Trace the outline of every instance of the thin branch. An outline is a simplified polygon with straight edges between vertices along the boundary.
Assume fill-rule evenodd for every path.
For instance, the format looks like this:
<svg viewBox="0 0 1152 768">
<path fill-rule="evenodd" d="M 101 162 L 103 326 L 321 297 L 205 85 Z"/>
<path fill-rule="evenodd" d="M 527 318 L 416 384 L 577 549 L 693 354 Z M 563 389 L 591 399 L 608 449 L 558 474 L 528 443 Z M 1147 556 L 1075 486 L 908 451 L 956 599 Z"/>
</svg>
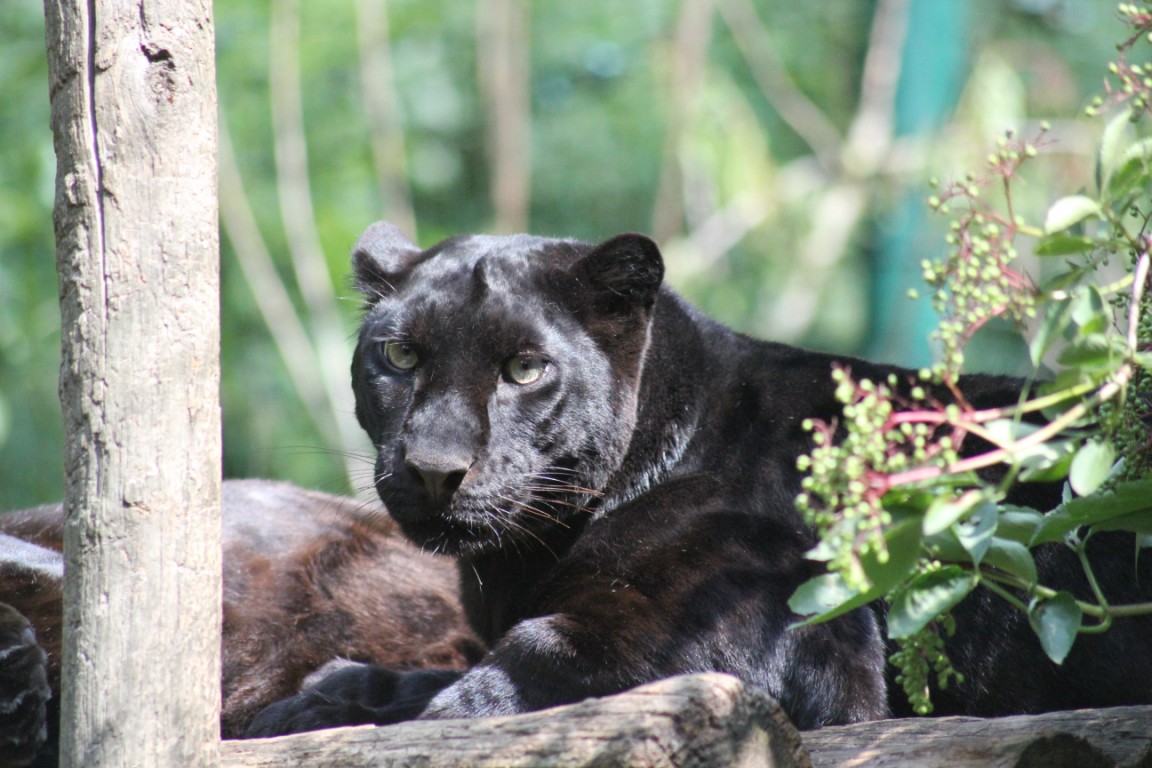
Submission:
<svg viewBox="0 0 1152 768">
<path fill-rule="evenodd" d="M 683 177 L 680 164 L 680 152 L 684 134 L 692 109 L 692 99 L 699 92 L 707 62 L 707 48 L 712 36 L 713 0 L 682 0 L 676 35 L 671 54 L 671 64 L 669 73 L 667 115 L 662 157 L 662 168 L 654 205 L 651 228 L 653 236 L 661 242 L 673 239 L 683 229 L 684 203 Z"/>
<path fill-rule="evenodd" d="M 875 9 L 863 71 L 859 106 L 849 131 L 842 162 L 847 171 L 858 176 L 870 176 L 882 167 L 893 143 L 895 102 L 902 66 L 903 49 L 909 21 L 909 0 L 880 0 Z"/>
<path fill-rule="evenodd" d="M 768 319 L 770 326 L 783 339 L 798 338 L 811 326 L 820 308 L 820 294 L 831 272 L 843 257 L 860 222 L 868 209 L 870 193 L 868 182 L 882 170 L 893 144 L 895 94 L 900 72 L 903 43 L 908 23 L 908 0 L 880 0 L 875 11 L 862 78 L 860 103 L 842 150 L 840 166 L 845 174 L 826 189 L 812 208 L 811 229 L 801 244 L 795 263 L 799 267 L 791 270 Z"/>
<path fill-rule="evenodd" d="M 716 6 L 764 96 L 780 116 L 809 146 L 826 172 L 833 173 L 839 170 L 842 138 L 838 129 L 819 107 L 800 90 L 788 73 L 768 30 L 750 0 L 717 0 Z"/>
<path fill-rule="evenodd" d="M 300 82 L 300 31 L 299 0 L 273 0 L 271 26 L 270 91 L 278 192 L 282 221 L 297 283 L 308 309 L 307 321 L 313 338 L 317 365 L 313 375 L 319 375 L 331 406 L 331 414 L 340 436 L 340 447 L 345 448 L 362 442 L 361 433 L 354 419 L 352 397 L 346 379 L 349 364 L 345 333 L 335 299 L 332 281 L 319 239 L 311 194 Z M 354 466 L 348 461 L 349 478 Z"/>
<path fill-rule="evenodd" d="M 706 273 L 714 269 L 724 256 L 750 233 L 776 213 L 775 200 L 764 190 L 749 190 L 736 195 L 730 202 L 714 212 L 685 236 L 667 243 L 671 251 L 683 251 L 685 258 L 669 259 L 669 269 L 690 269 L 692 274 Z"/>
<path fill-rule="evenodd" d="M 844 178 L 829 186 L 812 205 L 810 217 L 811 227 L 798 249 L 793 268 L 789 270 L 787 280 L 778 293 L 779 299 L 772 305 L 767 324 L 779 338 L 787 340 L 799 338 L 812 324 L 821 307 L 821 293 L 832 271 L 846 253 L 853 236 L 868 207 L 868 195 L 864 184 L 855 179 Z"/>
<path fill-rule="evenodd" d="M 327 318 L 334 313 L 332 282 L 315 227 L 315 213 L 311 194 L 300 82 L 300 31 L 299 0 L 273 0 L 271 11 L 270 90 L 277 185 L 283 227 L 300 291 L 314 318 Z"/>
<path fill-rule="evenodd" d="M 383 216 L 415 241 L 418 233 L 408 180 L 403 128 L 403 118 L 393 68 L 387 0 L 355 0 L 357 21 L 356 28 L 359 57 L 360 83 L 377 182 L 384 200 Z"/>
<path fill-rule="evenodd" d="M 281 278 L 277 272 L 248 200 L 235 158 L 226 121 L 221 113 L 219 132 L 219 196 L 221 222 L 256 305 L 309 417 L 326 442 L 337 445 L 340 437 L 330 416 L 330 405 L 325 390 L 315 372 L 316 351 Z"/>
</svg>

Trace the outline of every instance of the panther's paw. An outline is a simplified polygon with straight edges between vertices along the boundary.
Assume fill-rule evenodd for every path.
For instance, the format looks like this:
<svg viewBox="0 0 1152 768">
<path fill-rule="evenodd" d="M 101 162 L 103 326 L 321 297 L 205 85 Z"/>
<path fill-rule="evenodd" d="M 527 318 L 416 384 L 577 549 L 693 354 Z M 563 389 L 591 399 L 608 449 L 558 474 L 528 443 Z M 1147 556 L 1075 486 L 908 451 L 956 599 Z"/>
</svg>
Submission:
<svg viewBox="0 0 1152 768">
<path fill-rule="evenodd" d="M 401 672 L 366 664 L 336 660 L 327 664 L 307 679 L 305 688 L 295 696 L 273 703 L 258 714 L 245 734 L 246 738 L 268 737 L 332 727 L 372 723 L 382 726 L 416 718 L 438 692 L 460 678 L 461 672 L 453 670 L 424 670 Z"/>
</svg>

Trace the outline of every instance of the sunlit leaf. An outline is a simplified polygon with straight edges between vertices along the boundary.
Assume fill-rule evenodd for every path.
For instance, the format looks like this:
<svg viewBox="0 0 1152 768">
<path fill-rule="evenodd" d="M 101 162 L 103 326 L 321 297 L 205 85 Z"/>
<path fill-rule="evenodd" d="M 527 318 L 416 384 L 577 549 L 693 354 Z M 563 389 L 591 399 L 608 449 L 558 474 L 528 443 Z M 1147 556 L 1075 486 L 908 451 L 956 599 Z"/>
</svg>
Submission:
<svg viewBox="0 0 1152 768">
<path fill-rule="evenodd" d="M 1057 200 L 1049 209 L 1045 218 L 1044 230 L 1048 234 L 1062 232 L 1089 217 L 1100 214 L 1100 204 L 1092 198 L 1082 195 L 1072 195 Z"/>
<path fill-rule="evenodd" d="M 1122 155 L 1117 168 L 1108 180 L 1106 187 L 1106 195 L 1116 201 L 1132 191 L 1142 181 L 1148 181 L 1150 165 L 1152 158 L 1152 138 L 1145 138 L 1129 146 Z"/>
<path fill-rule="evenodd" d="M 1102 191 L 1106 188 L 1117 167 L 1122 163 L 1124 150 L 1131 144 L 1133 133 L 1131 119 L 1131 111 L 1123 108 L 1108 123 L 1102 133 L 1097 153 L 1096 180 L 1097 188 Z"/>
<path fill-rule="evenodd" d="M 1072 459 L 1075 453 L 1075 444 L 1070 440 L 1057 439 L 1041 443 L 1028 450 L 1026 455 L 1020 460 L 1021 470 L 1020 480 L 1031 482 L 1049 482 L 1062 479 L 1067 476 Z"/>
<path fill-rule="evenodd" d="M 1105 332 L 1111 321 L 1111 314 L 1097 286 L 1083 286 L 1076 291 L 1072 301 L 1071 319 L 1079 326 L 1082 335 Z"/>
<path fill-rule="evenodd" d="M 872 600 L 875 588 L 863 593 L 848 586 L 841 575 L 837 573 L 825 573 L 808 580 L 797 589 L 788 601 L 789 608 L 795 613 L 802 616 L 814 615 L 824 620 L 832 618 Z"/>
<path fill-rule="evenodd" d="M 1082 612 L 1075 599 L 1070 593 L 1060 592 L 1054 598 L 1047 600 L 1034 600 L 1029 607 L 1029 618 L 1033 629 L 1036 633 L 1046 654 L 1057 664 L 1061 664 L 1071 649 L 1082 622 Z"/>
<path fill-rule="evenodd" d="M 931 504 L 924 515 L 922 526 L 923 532 L 926 536 L 930 536 L 946 529 L 961 518 L 977 504 L 981 501 L 981 493 L 972 491 L 955 498 L 946 495 L 937 498 L 936 502 Z"/>
<path fill-rule="evenodd" d="M 1108 440 L 1093 440 L 1085 443 L 1076 454 L 1072 461 L 1069 473 L 1069 481 L 1074 491 L 1081 496 L 1086 496 L 1094 492 L 1107 478 L 1116 457 L 1115 447 Z"/>
<path fill-rule="evenodd" d="M 1092 525 L 1133 513 L 1152 509 L 1152 480 L 1147 479 L 1120 483 L 1109 492 L 1069 500 L 1045 517 L 1034 538 L 1032 545 L 1048 542 L 1060 541 L 1065 534 L 1083 526 Z"/>
</svg>

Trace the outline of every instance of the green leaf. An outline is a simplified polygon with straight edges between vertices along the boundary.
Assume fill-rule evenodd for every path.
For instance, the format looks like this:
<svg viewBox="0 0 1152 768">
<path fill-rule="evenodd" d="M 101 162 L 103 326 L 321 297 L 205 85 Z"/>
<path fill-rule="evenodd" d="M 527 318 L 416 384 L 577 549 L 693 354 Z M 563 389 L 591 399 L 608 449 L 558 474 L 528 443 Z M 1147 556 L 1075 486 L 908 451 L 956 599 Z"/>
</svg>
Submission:
<svg viewBox="0 0 1152 768">
<path fill-rule="evenodd" d="M 1121 198 L 1133 190 L 1142 180 L 1147 182 L 1149 176 L 1150 162 L 1152 158 L 1152 138 L 1145 138 L 1129 146 L 1122 154 L 1118 162 L 1117 168 L 1108 180 L 1105 191 L 1108 198 L 1116 200 Z"/>
<path fill-rule="evenodd" d="M 972 513 L 969 518 L 956 524 L 955 528 L 958 540 L 971 557 L 973 562 L 978 565 L 987 551 L 990 545 L 997 526 L 998 518 L 998 511 L 996 505 L 984 500 Z"/>
<path fill-rule="evenodd" d="M 1152 535 L 1152 508 L 1117 517 L 1095 524 L 1092 530 L 1101 531 L 1111 531 L 1116 530 L 1133 532 L 1144 535 Z"/>
<path fill-rule="evenodd" d="M 1051 302 L 1046 309 L 1044 318 L 1029 346 L 1030 359 L 1034 366 L 1039 366 L 1052 343 L 1063 336 L 1069 324 L 1072 306 L 1069 298 L 1057 301 Z"/>
<path fill-rule="evenodd" d="M 933 558 L 948 562 L 971 562 L 971 556 L 960 543 L 954 528 L 951 528 L 924 539 L 924 545 Z"/>
<path fill-rule="evenodd" d="M 960 566 L 947 566 L 938 570 L 921 574 L 897 594 L 890 608 L 887 620 L 889 638 L 907 638 L 921 629 L 939 615 L 951 609 L 970 593 L 976 584 L 976 578 Z"/>
<path fill-rule="evenodd" d="M 1075 452 L 1075 444 L 1070 440 L 1056 439 L 1036 445 L 1027 450 L 1020 461 L 1021 471 L 1020 480 L 1030 482 L 1052 482 L 1066 477 Z"/>
<path fill-rule="evenodd" d="M 1152 478 L 1119 484 L 1111 492 L 1071 499 L 1046 516 L 1030 545 L 1060 541 L 1065 534 L 1083 526 L 1092 525 L 1133 513 L 1152 509 Z"/>
<path fill-rule="evenodd" d="M 1076 340 L 1062 351 L 1058 358 L 1060 364 L 1070 368 L 1076 368 L 1084 370 L 1112 370 L 1119 367 L 1123 363 L 1124 352 L 1111 342 L 1109 338 L 1100 333 L 1092 333 Z"/>
<path fill-rule="evenodd" d="M 884 534 L 889 554 L 887 561 L 883 563 L 871 552 L 861 558 L 865 573 L 872 585 L 863 591 L 851 590 L 839 574 L 828 573 L 812 578 L 800 586 L 788 601 L 789 606 L 795 614 L 809 617 L 791 626 L 796 627 L 823 622 L 836 617 L 879 598 L 905 579 L 920 555 L 922 542 L 919 516 L 909 516 L 894 523 Z"/>
<path fill-rule="evenodd" d="M 815 615 L 825 620 L 840 615 L 873 599 L 874 588 L 863 593 L 849 587 L 839 573 L 825 573 L 808 580 L 797 589 L 788 601 L 789 608 L 795 613 L 802 616 Z"/>
<path fill-rule="evenodd" d="M 1108 476 L 1116 457 L 1115 447 L 1108 440 L 1092 440 L 1085 443 L 1076 454 L 1072 461 L 1069 473 L 1069 481 L 1074 491 L 1081 496 L 1086 496 L 1096 491 Z"/>
<path fill-rule="evenodd" d="M 1099 203 L 1092 198 L 1082 195 L 1073 195 L 1059 199 L 1051 206 L 1046 214 L 1044 228 L 1046 234 L 1052 234 L 1066 230 L 1089 217 L 1099 215 L 1101 209 Z"/>
<path fill-rule="evenodd" d="M 1056 291 L 1066 289 L 1076 284 L 1088 274 L 1094 271 L 1083 265 L 1075 264 L 1069 264 L 1067 270 L 1044 279 L 1040 286 L 1040 293 L 1046 295 Z"/>
<path fill-rule="evenodd" d="M 1031 542 L 1036 532 L 1044 521 L 1044 514 L 1034 509 L 1012 505 L 1001 505 L 997 528 L 997 537 L 1027 545 Z"/>
<path fill-rule="evenodd" d="M 1111 314 L 1098 288 L 1092 285 L 1079 287 L 1073 296 L 1072 303 L 1071 319 L 1079 326 L 1081 335 L 1097 334 L 1101 333 L 1107 329 L 1111 323 Z"/>
<path fill-rule="evenodd" d="M 1122 162 L 1124 150 L 1131 143 L 1132 135 L 1131 110 L 1125 109 L 1117 113 L 1108 123 L 1102 133 L 1101 139 L 1097 154 L 1096 179 L 1098 189 L 1104 191 L 1108 185 L 1110 179 Z"/>
<path fill-rule="evenodd" d="M 1053 598 L 1046 600 L 1034 600 L 1029 607 L 1029 616 L 1030 622 L 1046 653 L 1055 663 L 1061 664 L 1071 649 L 1081 625 L 1082 612 L 1074 597 L 1069 592 L 1060 592 Z"/>
<path fill-rule="evenodd" d="M 995 536 L 991 541 L 983 561 L 984 565 L 991 566 L 1022 579 L 1031 585 L 1037 582 L 1037 572 L 1034 559 L 1028 547 L 1019 542 Z"/>
<path fill-rule="evenodd" d="M 981 501 L 981 494 L 977 492 L 963 493 L 958 499 L 948 495 L 940 497 L 928 507 L 923 519 L 922 528 L 924 535 L 931 536 L 946 529 L 956 522 Z"/>
<path fill-rule="evenodd" d="M 1090 252 L 1098 245 L 1094 239 L 1083 236 L 1058 233 L 1044 237 L 1033 250 L 1034 255 L 1041 257 L 1052 256 L 1059 256 Z"/>
<path fill-rule="evenodd" d="M 862 559 L 864 571 L 873 584 L 881 587 L 884 593 L 905 579 L 920 555 L 922 544 L 921 522 L 919 516 L 910 516 L 896 521 L 884 534 L 888 550 L 888 559 L 883 563 L 872 553 Z"/>
</svg>

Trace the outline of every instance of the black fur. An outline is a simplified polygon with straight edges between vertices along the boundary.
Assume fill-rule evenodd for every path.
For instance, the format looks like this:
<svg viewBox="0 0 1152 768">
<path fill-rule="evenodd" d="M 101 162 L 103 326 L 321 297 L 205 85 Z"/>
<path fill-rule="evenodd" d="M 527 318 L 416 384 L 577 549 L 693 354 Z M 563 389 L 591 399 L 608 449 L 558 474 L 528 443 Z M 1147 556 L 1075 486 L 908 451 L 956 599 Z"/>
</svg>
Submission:
<svg viewBox="0 0 1152 768">
<path fill-rule="evenodd" d="M 51 694 L 48 683 L 46 654 L 37 643 L 34 631 L 25 617 L 9 605 L 0 602 L 0 765 L 12 767 L 30 765 L 48 736 L 47 709 Z"/>
<path fill-rule="evenodd" d="M 369 302 L 352 365 L 358 418 L 378 448 L 376 489 L 409 538 L 429 549 L 457 555 L 468 619 L 493 649 L 478 665 L 430 698 L 420 718 L 448 718 L 517 713 L 611 693 L 666 676 L 699 671 L 729 672 L 772 693 L 801 729 L 880 718 L 907 709 L 898 694 L 889 705 L 881 607 L 860 608 L 831 622 L 792 631 L 787 599 L 819 566 L 803 556 L 816 540 L 793 506 L 800 480 L 795 458 L 812 447 L 801 421 L 839 415 L 829 373 L 837 361 L 862 377 L 911 379 L 906 371 L 750 339 L 702 316 L 661 283 L 663 267 L 657 246 L 641 235 L 620 235 L 600 245 L 524 236 L 453 238 L 423 253 L 382 225 L 373 225 L 354 252 L 358 281 Z M 1024 619 L 980 593 L 956 611 L 961 626 L 950 650 L 968 682 L 940 697 L 942 711 L 991 714 L 1152 700 L 1152 666 L 1145 651 L 1149 620 L 1120 621 L 1111 633 L 1082 644 L 1060 670 L 1045 658 Z M 250 735 L 264 735 L 351 722 L 392 722 L 413 708 L 413 699 L 393 701 L 391 676 L 367 667 L 345 671 L 325 685 L 323 698 L 307 692 L 260 716 Z M 1118 537 L 1123 556 L 1111 559 L 1109 581 L 1126 585 L 1124 599 L 1149 599 L 1146 557 L 1135 574 L 1131 537 Z M 978 404 L 1015 402 L 1018 383 L 984 376 L 965 381 L 966 396 Z M 1075 582 L 1068 554 L 1053 548 L 1039 557 L 1048 582 Z M 546 362 L 543 376 L 524 386 L 508 380 L 507 363 L 523 355 Z M 388 361 L 386 345 L 398 342 L 417 353 L 418 364 L 400 369 Z M 1052 488 L 1023 490 L 1050 503 Z"/>
</svg>

